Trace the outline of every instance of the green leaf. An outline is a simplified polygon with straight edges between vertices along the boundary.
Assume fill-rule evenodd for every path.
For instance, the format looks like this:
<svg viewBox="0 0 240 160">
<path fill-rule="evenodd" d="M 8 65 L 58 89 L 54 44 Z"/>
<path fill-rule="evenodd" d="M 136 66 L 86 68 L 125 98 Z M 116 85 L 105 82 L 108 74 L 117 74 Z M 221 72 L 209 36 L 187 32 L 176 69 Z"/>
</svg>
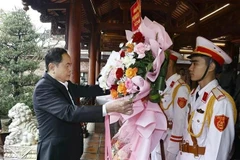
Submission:
<svg viewBox="0 0 240 160">
<path fill-rule="evenodd" d="M 163 91 L 165 87 L 165 79 L 167 71 L 169 56 L 169 52 L 167 51 L 164 52 L 165 56 L 165 59 L 161 67 L 161 69 L 158 77 L 155 82 L 155 87 L 159 90 Z"/>
<path fill-rule="evenodd" d="M 149 100 L 154 103 L 159 103 L 161 99 L 161 97 L 157 89 L 156 88 L 152 88 L 152 90 L 150 92 L 149 96 Z"/>
</svg>

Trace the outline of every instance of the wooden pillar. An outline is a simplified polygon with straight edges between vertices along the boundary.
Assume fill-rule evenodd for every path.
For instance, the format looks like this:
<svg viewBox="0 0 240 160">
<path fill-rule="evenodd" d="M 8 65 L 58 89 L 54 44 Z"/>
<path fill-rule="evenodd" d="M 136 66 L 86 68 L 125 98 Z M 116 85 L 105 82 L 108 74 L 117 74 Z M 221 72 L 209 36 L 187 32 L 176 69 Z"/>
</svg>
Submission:
<svg viewBox="0 0 240 160">
<path fill-rule="evenodd" d="M 96 31 L 94 25 L 92 25 L 91 38 L 90 46 L 89 57 L 89 67 L 88 76 L 89 74 L 88 79 L 88 84 L 90 85 L 94 85 L 95 83 L 95 76 L 96 70 L 95 72 L 96 66 Z"/>
<path fill-rule="evenodd" d="M 101 54 L 99 46 L 97 49 L 96 56 L 97 60 L 96 61 L 96 76 L 95 77 L 97 78 L 99 76 L 101 68 Z"/>
<path fill-rule="evenodd" d="M 72 63 L 72 68 L 71 81 L 78 84 L 80 83 L 80 45 L 81 27 L 81 8 L 82 0 L 71 0 L 69 11 L 69 18 L 68 37 L 68 51 L 71 57 Z"/>
<path fill-rule="evenodd" d="M 66 9 L 66 15 L 67 19 L 66 17 L 66 23 L 65 28 L 66 26 L 65 33 L 65 47 L 63 48 L 68 49 L 68 45 L 69 31 L 69 13 L 70 15 L 69 8 L 70 10 L 69 6 L 70 7 L 69 5 Z"/>
<path fill-rule="evenodd" d="M 99 29 L 97 29 L 97 35 L 96 46 L 97 44 L 96 49 L 96 71 L 95 75 L 96 79 L 97 79 L 100 73 L 101 67 L 101 51 L 100 46 L 101 38 L 101 34 Z"/>
</svg>

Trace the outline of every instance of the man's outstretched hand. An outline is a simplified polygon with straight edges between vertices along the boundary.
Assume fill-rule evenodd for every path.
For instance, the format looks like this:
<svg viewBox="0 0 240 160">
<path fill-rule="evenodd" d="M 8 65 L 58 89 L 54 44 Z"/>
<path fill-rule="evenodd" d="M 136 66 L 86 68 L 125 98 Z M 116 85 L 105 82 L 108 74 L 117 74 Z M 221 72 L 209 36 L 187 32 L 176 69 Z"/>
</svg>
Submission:
<svg viewBox="0 0 240 160">
<path fill-rule="evenodd" d="M 123 113 L 121 114 L 131 115 L 133 112 L 133 104 L 131 100 L 127 99 L 119 99 L 112 101 L 108 102 L 105 104 L 107 113 L 114 112 Z"/>
</svg>

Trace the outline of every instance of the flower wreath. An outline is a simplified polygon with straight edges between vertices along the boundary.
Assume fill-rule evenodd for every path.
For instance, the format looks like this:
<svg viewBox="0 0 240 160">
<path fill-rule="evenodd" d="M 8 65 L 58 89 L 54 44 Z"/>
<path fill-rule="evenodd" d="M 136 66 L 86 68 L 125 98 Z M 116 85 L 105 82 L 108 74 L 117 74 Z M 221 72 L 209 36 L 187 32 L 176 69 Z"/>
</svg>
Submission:
<svg viewBox="0 0 240 160">
<path fill-rule="evenodd" d="M 120 98 L 126 98 L 126 96 L 132 95 L 134 113 L 129 116 L 117 113 L 110 113 L 110 124 L 120 120 L 122 121 L 122 125 L 117 134 L 113 138 L 111 144 L 107 143 L 105 145 L 105 149 L 111 146 L 113 159 L 127 160 L 144 160 L 148 159 L 151 152 L 157 145 L 167 127 L 166 119 L 159 106 L 160 98 L 158 91 L 156 79 L 158 78 L 160 70 L 165 59 L 164 51 L 172 45 L 172 41 L 162 25 L 145 17 L 142 21 L 137 31 L 134 32 L 126 31 L 127 44 L 120 44 L 120 51 L 118 52 L 113 51 L 109 57 L 107 63 L 102 69 L 100 74 L 99 83 L 100 87 L 104 89 L 110 89 L 110 92 L 113 99 Z"/>
</svg>

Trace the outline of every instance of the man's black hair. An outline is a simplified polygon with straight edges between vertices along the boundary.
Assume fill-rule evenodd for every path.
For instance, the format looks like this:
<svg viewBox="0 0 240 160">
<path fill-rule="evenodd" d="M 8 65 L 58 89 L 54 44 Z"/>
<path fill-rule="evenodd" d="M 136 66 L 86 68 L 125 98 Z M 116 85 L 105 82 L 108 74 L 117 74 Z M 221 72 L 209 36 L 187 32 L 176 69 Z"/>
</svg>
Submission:
<svg viewBox="0 0 240 160">
<path fill-rule="evenodd" d="M 48 50 L 45 56 L 45 61 L 46 71 L 48 72 L 49 70 L 48 65 L 51 63 L 53 63 L 57 65 L 62 61 L 62 55 L 67 53 L 67 51 L 63 48 L 53 48 L 49 50 Z"/>
</svg>

